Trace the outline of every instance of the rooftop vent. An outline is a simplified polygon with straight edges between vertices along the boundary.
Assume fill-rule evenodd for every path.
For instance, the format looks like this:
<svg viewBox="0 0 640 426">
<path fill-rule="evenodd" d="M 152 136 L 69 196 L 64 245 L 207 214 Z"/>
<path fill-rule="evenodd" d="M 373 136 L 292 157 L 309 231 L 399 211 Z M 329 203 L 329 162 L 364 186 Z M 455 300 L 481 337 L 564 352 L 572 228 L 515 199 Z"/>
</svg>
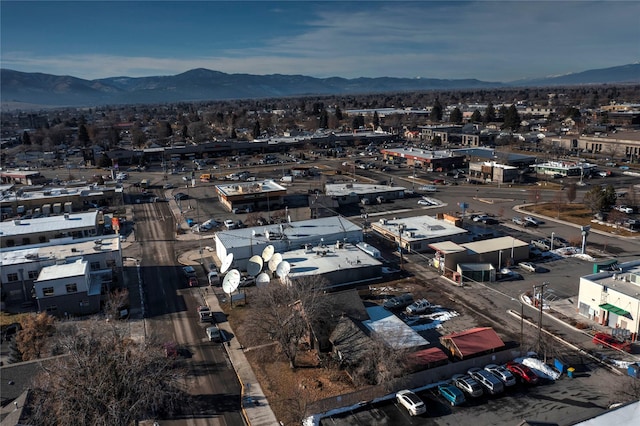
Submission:
<svg viewBox="0 0 640 426">
<path fill-rule="evenodd" d="M 14 225 L 18 226 L 21 225 L 21 220 L 19 219 L 15 219 L 14 221 Z"/>
</svg>

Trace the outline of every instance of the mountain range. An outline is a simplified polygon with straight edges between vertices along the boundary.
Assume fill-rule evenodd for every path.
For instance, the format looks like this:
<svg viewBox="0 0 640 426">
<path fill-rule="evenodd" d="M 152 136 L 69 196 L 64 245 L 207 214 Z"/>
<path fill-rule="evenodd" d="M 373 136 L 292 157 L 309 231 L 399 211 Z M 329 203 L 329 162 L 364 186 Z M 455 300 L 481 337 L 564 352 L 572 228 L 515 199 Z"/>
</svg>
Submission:
<svg viewBox="0 0 640 426">
<path fill-rule="evenodd" d="M 0 91 L 3 109 L 10 106 L 26 108 L 31 107 L 95 106 L 104 105 L 165 103 L 178 102 L 318 95 L 338 95 L 414 91 L 470 89 L 490 89 L 527 86 L 532 87 L 602 84 L 627 84 L 640 83 L 640 63 L 631 64 L 564 75 L 508 82 L 491 82 L 469 79 L 394 78 L 390 77 L 345 79 L 340 77 L 318 78 L 300 75 L 275 75 L 229 74 L 206 69 L 194 69 L 174 76 L 121 77 L 87 80 L 70 76 L 62 76 L 40 73 L 29 73 L 0 68 Z"/>
</svg>

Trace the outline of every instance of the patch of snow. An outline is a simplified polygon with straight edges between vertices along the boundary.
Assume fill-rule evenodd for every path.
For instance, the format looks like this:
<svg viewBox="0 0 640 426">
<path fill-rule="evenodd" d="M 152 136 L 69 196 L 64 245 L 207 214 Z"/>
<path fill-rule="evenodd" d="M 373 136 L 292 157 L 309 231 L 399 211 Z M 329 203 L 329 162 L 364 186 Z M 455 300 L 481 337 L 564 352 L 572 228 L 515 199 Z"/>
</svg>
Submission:
<svg viewBox="0 0 640 426">
<path fill-rule="evenodd" d="M 591 256 L 587 254 L 578 253 L 570 257 L 572 257 L 587 261 L 594 262 L 596 259 Z"/>
<path fill-rule="evenodd" d="M 525 358 L 517 358 L 516 361 L 521 363 L 531 369 L 540 377 L 555 381 L 559 378 L 561 374 L 554 368 L 546 364 L 542 361 L 536 358 L 527 357 Z"/>
<path fill-rule="evenodd" d="M 619 368 L 626 369 L 631 365 L 636 363 L 632 361 L 627 361 L 615 360 L 609 359 L 608 361 L 614 366 Z"/>
</svg>

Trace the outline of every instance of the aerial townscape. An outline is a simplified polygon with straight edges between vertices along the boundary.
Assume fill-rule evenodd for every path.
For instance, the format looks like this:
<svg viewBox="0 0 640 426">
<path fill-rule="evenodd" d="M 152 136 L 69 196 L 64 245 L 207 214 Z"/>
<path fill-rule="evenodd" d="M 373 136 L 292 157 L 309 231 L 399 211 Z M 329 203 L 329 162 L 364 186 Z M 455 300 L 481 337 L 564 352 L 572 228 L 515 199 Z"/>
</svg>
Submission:
<svg viewBox="0 0 640 426">
<path fill-rule="evenodd" d="M 634 2 L 557 2 L 556 14 L 564 11 L 593 29 L 596 9 L 604 29 L 621 45 L 608 48 L 572 22 L 555 34 L 547 5 L 519 2 L 369 2 L 317 2 L 2 2 L 0 96 L 0 425 L 134 425 L 315 426 L 494 425 L 623 426 L 640 424 L 640 65 L 617 56 L 640 39 Z M 478 59 L 498 48 L 476 23 L 480 10 L 495 18 L 495 35 L 503 34 L 506 61 Z M 528 27 L 540 22 L 551 38 L 523 27 L 523 38 L 515 48 L 501 20 L 518 12 Z M 529 36 L 546 46 L 556 65 L 539 68 Z M 479 52 L 458 49 L 473 33 Z M 412 29 L 428 15 L 434 28 Z M 577 61 L 598 49 L 600 61 Z M 520 65 L 524 50 L 532 70 Z M 425 66 L 421 49 L 432 50 Z M 160 38 L 146 41 L 144 31 Z"/>
</svg>

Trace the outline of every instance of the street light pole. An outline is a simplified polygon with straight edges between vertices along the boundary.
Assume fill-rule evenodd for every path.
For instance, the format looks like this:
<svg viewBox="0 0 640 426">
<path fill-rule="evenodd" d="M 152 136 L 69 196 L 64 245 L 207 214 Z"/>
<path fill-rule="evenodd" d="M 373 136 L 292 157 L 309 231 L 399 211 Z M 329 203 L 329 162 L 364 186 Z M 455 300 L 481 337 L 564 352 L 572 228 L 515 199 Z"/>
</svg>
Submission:
<svg viewBox="0 0 640 426">
<path fill-rule="evenodd" d="M 403 267 L 403 258 L 402 239 L 402 233 L 406 228 L 404 224 L 398 224 L 399 240 L 399 246 L 398 246 L 400 257 L 400 268 L 402 271 Z"/>
<path fill-rule="evenodd" d="M 553 232 L 552 231 L 551 236 L 550 251 L 553 251 L 554 247 L 554 239 L 555 233 Z"/>
</svg>

